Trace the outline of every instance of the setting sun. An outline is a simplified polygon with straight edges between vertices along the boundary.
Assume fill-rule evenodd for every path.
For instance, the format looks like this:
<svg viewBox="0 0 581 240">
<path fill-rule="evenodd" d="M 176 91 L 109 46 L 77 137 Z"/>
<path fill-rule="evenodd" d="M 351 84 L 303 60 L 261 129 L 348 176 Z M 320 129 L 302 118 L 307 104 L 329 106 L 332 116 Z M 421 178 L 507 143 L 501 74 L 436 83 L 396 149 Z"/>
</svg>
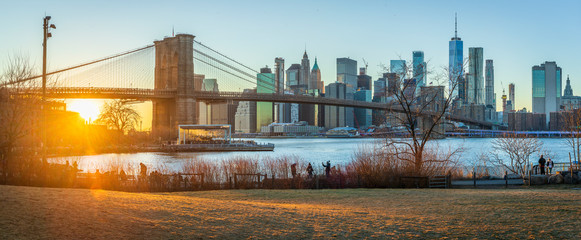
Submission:
<svg viewBox="0 0 581 240">
<path fill-rule="evenodd" d="M 100 111 L 99 109 L 102 104 L 102 101 L 89 99 L 74 99 L 67 103 L 67 110 L 70 111 L 77 112 L 79 113 L 81 117 L 87 121 L 94 121 L 98 118 Z"/>
</svg>

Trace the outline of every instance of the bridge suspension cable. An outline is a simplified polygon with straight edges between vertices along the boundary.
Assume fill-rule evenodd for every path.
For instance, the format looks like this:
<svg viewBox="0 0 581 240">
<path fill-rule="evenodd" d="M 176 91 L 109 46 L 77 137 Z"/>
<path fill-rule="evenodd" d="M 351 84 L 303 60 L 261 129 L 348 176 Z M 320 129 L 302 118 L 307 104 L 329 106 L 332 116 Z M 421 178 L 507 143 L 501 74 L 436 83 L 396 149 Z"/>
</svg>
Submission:
<svg viewBox="0 0 581 240">
<path fill-rule="evenodd" d="M 220 84 L 220 91 L 232 91 L 250 88 L 256 88 L 258 84 L 257 76 L 261 74 L 261 73 L 246 65 L 241 63 L 226 55 L 197 41 L 194 40 L 195 45 L 194 50 L 194 58 L 198 63 L 194 67 L 197 74 L 202 74 L 206 78 L 215 78 Z M 276 88 L 275 79 L 268 74 L 264 74 L 262 79 L 269 79 L 269 81 L 261 81 L 259 85 L 263 88 L 274 92 Z M 233 77 L 240 80 L 237 81 L 229 81 Z M 201 65 L 210 67 L 205 69 Z"/>
<path fill-rule="evenodd" d="M 117 54 L 96 60 L 81 64 L 54 71 L 48 73 L 45 75 L 49 76 L 60 73 L 66 72 L 83 67 L 103 62 L 105 61 L 114 59 L 134 53 L 147 49 L 151 48 L 155 45 L 147 45 L 147 46 L 132 50 Z M 40 78 L 43 76 L 41 75 L 38 75 L 18 80 L 9 82 L 1 83 L 0 86 L 1 87 L 12 85 Z"/>
</svg>

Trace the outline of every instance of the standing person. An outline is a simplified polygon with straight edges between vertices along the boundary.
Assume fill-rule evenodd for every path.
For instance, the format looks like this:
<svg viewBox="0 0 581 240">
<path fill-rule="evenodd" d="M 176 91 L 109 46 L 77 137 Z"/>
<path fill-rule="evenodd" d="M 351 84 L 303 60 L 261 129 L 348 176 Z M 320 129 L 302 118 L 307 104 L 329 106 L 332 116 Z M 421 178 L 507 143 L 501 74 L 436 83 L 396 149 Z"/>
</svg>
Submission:
<svg viewBox="0 0 581 240">
<path fill-rule="evenodd" d="M 552 162 L 551 158 L 548 158 L 548 160 L 546 164 L 546 165 L 548 169 L 548 174 L 551 175 L 552 173 L 552 169 L 554 165 L 553 160 Z"/>
<path fill-rule="evenodd" d="M 311 163 L 309 163 L 306 169 L 307 173 L 308 173 L 308 177 L 311 178 L 312 178 L 313 174 L 313 170 L 314 171 L 312 166 Z"/>
<path fill-rule="evenodd" d="M 330 161 L 327 161 L 326 165 L 325 163 L 322 163 L 322 164 L 325 169 L 326 178 L 327 176 L 328 178 L 330 174 L 331 166 Z"/>
<path fill-rule="evenodd" d="M 293 179 L 296 177 L 296 165 L 298 164 L 294 163 L 291 165 L 291 172 Z"/>
<path fill-rule="evenodd" d="M 543 156 L 542 154 L 538 162 L 539 163 L 540 173 L 542 175 L 546 174 L 545 173 L 545 165 L 546 161 L 543 157 Z"/>
</svg>

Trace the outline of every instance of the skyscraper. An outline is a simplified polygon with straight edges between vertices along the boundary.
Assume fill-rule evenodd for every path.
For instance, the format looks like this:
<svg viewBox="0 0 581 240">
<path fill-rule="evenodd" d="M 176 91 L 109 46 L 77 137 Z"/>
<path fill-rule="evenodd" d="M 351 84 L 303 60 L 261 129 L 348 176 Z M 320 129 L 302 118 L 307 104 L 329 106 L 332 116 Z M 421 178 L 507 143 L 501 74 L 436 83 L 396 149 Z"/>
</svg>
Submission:
<svg viewBox="0 0 581 240">
<path fill-rule="evenodd" d="M 310 78 L 310 63 L 306 50 L 304 51 L 303 57 L 301 61 L 300 75 L 299 80 L 299 85 L 304 85 L 305 87 L 303 88 L 308 89 L 313 89 L 311 85 Z"/>
<path fill-rule="evenodd" d="M 374 90 L 373 92 L 373 96 L 374 100 L 376 98 L 385 97 L 387 94 L 387 75 L 384 73 L 382 78 L 379 78 L 375 81 L 374 82 L 373 86 Z"/>
<path fill-rule="evenodd" d="M 354 92 L 354 91 L 357 86 L 357 61 L 347 58 L 337 58 L 337 81 L 343 83 L 347 84 L 348 91 Z"/>
<path fill-rule="evenodd" d="M 509 86 L 509 101 L 511 102 L 512 106 L 510 110 L 513 111 L 514 111 L 516 107 L 515 100 L 515 85 L 514 83 L 510 83 Z"/>
<path fill-rule="evenodd" d="M 282 58 L 279 57 L 275 58 L 275 92 L 279 94 L 281 94 L 285 91 L 284 78 L 285 73 L 284 70 L 284 61 L 286 61 Z"/>
<path fill-rule="evenodd" d="M 496 107 L 494 104 L 494 71 L 493 60 L 487 58 L 485 68 L 486 90 L 485 103 L 488 109 L 489 108 L 493 108 L 495 112 L 496 111 Z"/>
<path fill-rule="evenodd" d="M 285 72 L 284 63 L 284 59 L 280 57 L 276 57 L 275 60 L 275 92 L 278 94 L 284 94 L 285 89 L 284 78 Z M 283 103 L 274 103 L 274 122 L 284 122 L 284 108 L 285 104 Z"/>
<path fill-rule="evenodd" d="M 427 68 L 426 63 L 424 60 L 424 52 L 422 51 L 413 51 L 413 76 L 416 80 L 417 92 L 422 87 L 426 85 L 426 80 Z"/>
<path fill-rule="evenodd" d="M 469 48 L 469 72 L 466 83 L 466 99 L 465 103 L 472 104 L 470 103 L 479 104 L 485 104 L 484 100 L 484 96 L 483 59 L 483 48 L 479 47 Z"/>
<path fill-rule="evenodd" d="M 354 127 L 356 127 L 360 129 L 367 129 L 372 123 L 372 110 L 370 109 L 357 108 L 356 107 L 355 112 L 356 119 Z M 372 94 L 371 90 L 369 90 L 361 88 L 356 91 L 354 95 L 354 99 L 360 101 L 362 101 L 371 102 L 372 98 Z"/>
<path fill-rule="evenodd" d="M 464 72 L 463 65 L 464 67 L 463 56 L 463 41 L 458 37 L 457 32 L 457 19 L 455 16 L 455 35 L 449 42 L 449 89 L 452 99 L 458 98 L 465 99 L 465 89 L 466 89 L 464 77 Z"/>
<path fill-rule="evenodd" d="M 299 64 L 292 64 L 286 71 L 286 79 L 287 87 L 288 89 L 297 87 L 300 83 L 299 84 L 300 78 L 300 73 L 301 65 Z"/>
<path fill-rule="evenodd" d="M 354 93 L 356 89 L 357 85 L 357 61 L 347 58 L 337 58 L 337 81 L 341 83 L 346 83 L 345 90 L 345 99 L 354 99 Z M 345 126 L 354 126 L 354 108 L 348 107 L 344 108 L 345 114 Z"/>
<path fill-rule="evenodd" d="M 360 71 L 358 76 L 357 77 L 357 89 L 373 90 L 371 88 L 372 80 L 371 76 L 367 75 L 366 72 L 366 68 L 360 68 Z"/>
<path fill-rule="evenodd" d="M 341 107 L 325 105 L 325 127 L 329 129 L 346 126 L 346 107 Z M 331 98 L 344 99 L 346 98 L 346 84 L 339 82 L 335 82 L 337 83 L 332 83 L 326 86 L 325 97 Z"/>
<path fill-rule="evenodd" d="M 407 76 L 407 68 L 405 60 L 390 60 L 390 72 L 393 73 L 397 74 L 397 77 L 399 81 L 403 81 Z"/>
<path fill-rule="evenodd" d="M 487 121 L 496 122 L 497 120 L 496 106 L 494 88 L 494 73 L 493 60 L 487 58 L 485 68 L 485 84 L 486 84 L 485 88 L 486 92 L 485 97 L 485 118 Z"/>
<path fill-rule="evenodd" d="M 562 90 L 561 86 L 562 74 L 561 68 L 557 66 L 556 62 L 550 62 L 548 61 L 540 65 L 532 66 L 532 107 L 534 113 L 546 113 L 546 123 L 548 123 L 550 119 L 550 112 L 556 112 L 559 108 Z"/>
<path fill-rule="evenodd" d="M 266 67 L 261 69 L 260 73 L 257 74 L 257 86 L 256 93 L 275 93 L 274 85 L 275 83 L 275 76 L 272 72 L 270 68 Z M 256 128 L 257 130 L 264 126 L 268 125 L 274 121 L 273 114 L 273 104 L 270 102 L 256 102 L 256 122 L 257 120 Z"/>
<path fill-rule="evenodd" d="M 311 71 L 309 85 L 309 89 L 318 89 L 320 93 L 324 87 L 321 80 L 321 72 L 318 65 L 317 60 L 315 57 L 315 62 Z"/>
</svg>

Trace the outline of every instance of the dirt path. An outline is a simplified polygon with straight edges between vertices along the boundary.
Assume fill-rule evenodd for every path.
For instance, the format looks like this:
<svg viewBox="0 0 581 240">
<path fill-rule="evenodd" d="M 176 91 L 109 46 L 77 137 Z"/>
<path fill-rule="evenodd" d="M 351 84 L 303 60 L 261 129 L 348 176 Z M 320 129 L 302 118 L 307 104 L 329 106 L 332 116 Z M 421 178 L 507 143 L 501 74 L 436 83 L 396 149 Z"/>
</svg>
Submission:
<svg viewBox="0 0 581 240">
<path fill-rule="evenodd" d="M 445 237 L 464 238 L 552 238 L 581 239 L 581 190 L 527 189 L 485 189 L 481 190 L 461 189 L 357 189 L 335 190 L 253 190 L 170 193 L 129 193 L 98 190 L 38 188 L 28 187 L 0 186 L 0 239 L 39 238 L 77 239 L 162 238 L 313 238 L 441 238 Z"/>
</svg>

